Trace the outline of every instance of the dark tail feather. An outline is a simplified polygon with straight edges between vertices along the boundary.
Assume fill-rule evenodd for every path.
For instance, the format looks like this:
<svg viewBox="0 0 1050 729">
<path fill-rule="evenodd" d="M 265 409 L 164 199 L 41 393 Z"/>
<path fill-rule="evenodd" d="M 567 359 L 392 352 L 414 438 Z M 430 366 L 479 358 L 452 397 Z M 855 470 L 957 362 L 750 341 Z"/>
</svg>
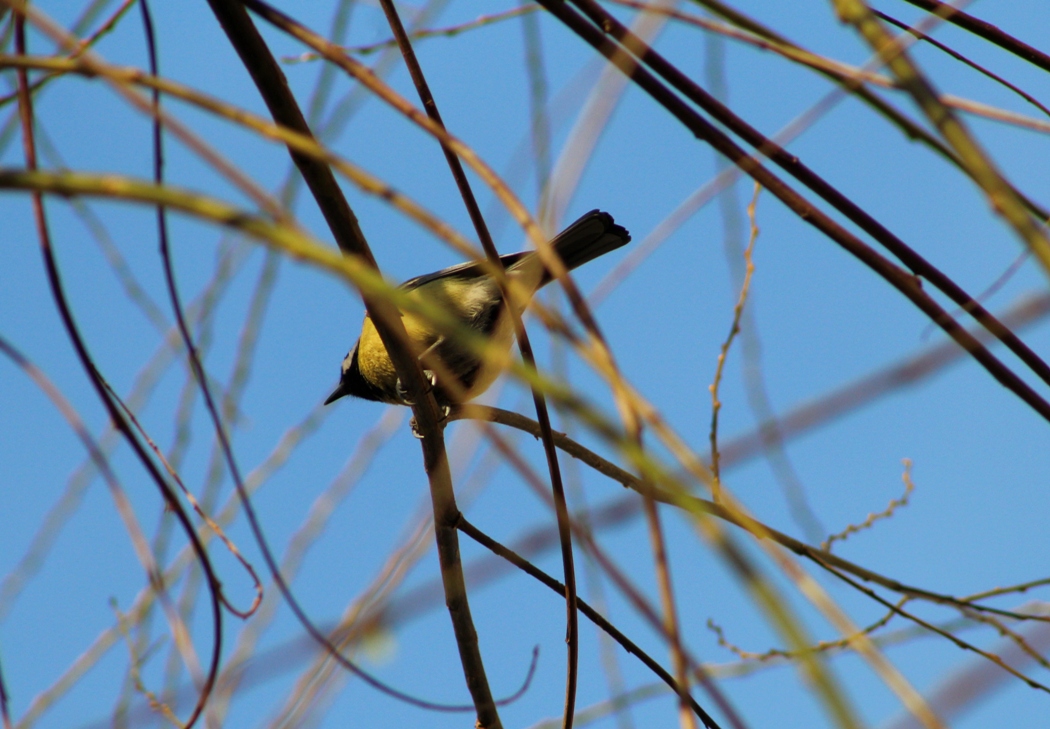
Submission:
<svg viewBox="0 0 1050 729">
<path fill-rule="evenodd" d="M 570 271 L 606 253 L 623 246 L 631 240 L 629 232 L 622 226 L 615 224 L 613 217 L 609 214 L 596 209 L 585 214 L 556 236 L 551 243 Z M 544 278 L 543 284 L 548 283 L 551 279 L 548 273 Z"/>
</svg>

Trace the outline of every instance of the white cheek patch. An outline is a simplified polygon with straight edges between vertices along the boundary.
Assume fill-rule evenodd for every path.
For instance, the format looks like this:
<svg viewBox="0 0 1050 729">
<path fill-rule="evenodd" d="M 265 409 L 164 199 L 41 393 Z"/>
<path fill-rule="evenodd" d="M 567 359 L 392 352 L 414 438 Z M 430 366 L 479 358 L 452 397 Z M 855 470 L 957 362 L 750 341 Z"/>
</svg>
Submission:
<svg viewBox="0 0 1050 729">
<path fill-rule="evenodd" d="M 341 368 L 341 372 L 345 375 L 348 370 L 350 369 L 352 361 L 358 345 L 356 343 L 347 354 L 342 362 Z"/>
</svg>

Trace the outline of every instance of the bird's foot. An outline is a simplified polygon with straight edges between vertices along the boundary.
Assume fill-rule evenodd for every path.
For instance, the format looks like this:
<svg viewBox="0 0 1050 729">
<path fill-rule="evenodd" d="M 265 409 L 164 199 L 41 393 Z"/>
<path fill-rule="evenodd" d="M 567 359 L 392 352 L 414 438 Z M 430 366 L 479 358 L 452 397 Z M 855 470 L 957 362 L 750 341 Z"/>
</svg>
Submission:
<svg viewBox="0 0 1050 729">
<path fill-rule="evenodd" d="M 401 379 L 397 378 L 395 387 L 397 396 L 402 403 L 410 406 L 416 403 L 408 398 L 408 391 L 403 387 Z M 423 371 L 424 378 L 429 382 L 431 389 L 436 385 L 436 376 L 434 372 L 425 368 Z"/>
<path fill-rule="evenodd" d="M 444 428 L 447 423 L 450 410 L 450 406 L 446 405 L 441 405 L 441 418 L 438 424 L 439 428 Z M 419 429 L 417 421 L 415 417 L 410 418 L 410 426 L 413 436 L 419 439 L 423 439 L 424 435 Z"/>
<path fill-rule="evenodd" d="M 410 406 L 415 402 L 409 399 L 407 390 L 403 387 L 402 382 L 400 377 L 398 376 L 395 387 L 397 396 L 401 403 Z"/>
</svg>

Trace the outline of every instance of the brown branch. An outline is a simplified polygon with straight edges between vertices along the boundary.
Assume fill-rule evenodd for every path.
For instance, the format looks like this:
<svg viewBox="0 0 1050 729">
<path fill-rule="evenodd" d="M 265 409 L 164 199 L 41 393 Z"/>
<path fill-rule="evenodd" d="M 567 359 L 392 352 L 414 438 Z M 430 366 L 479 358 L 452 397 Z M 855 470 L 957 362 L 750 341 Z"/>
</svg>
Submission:
<svg viewBox="0 0 1050 729">
<path fill-rule="evenodd" d="M 435 520 L 439 554 L 447 586 L 451 589 L 463 583 L 455 530 L 451 526 L 457 513 L 441 428 L 442 417 L 432 392 L 424 379 L 418 358 L 409 350 L 407 337 L 397 309 L 384 298 L 365 295 L 365 304 L 411 400 L 424 451 L 424 467 L 428 475 L 435 504 Z M 278 64 L 241 3 L 236 0 L 209 0 L 210 6 L 252 77 L 276 121 L 306 136 L 313 136 Z M 341 250 L 374 270 L 378 269 L 358 223 L 327 164 L 302 155 L 290 147 L 289 151 L 307 182 Z M 303 626 L 338 662 L 376 688 L 403 701 L 425 708 L 444 711 L 462 711 L 464 707 L 425 702 L 386 686 L 345 658 L 309 619 L 284 581 L 249 501 L 228 444 L 223 443 L 227 461 L 244 504 L 245 512 L 275 582 Z M 458 630 L 475 636 L 467 602 L 463 600 L 450 601 L 449 608 Z M 217 424 L 217 434 L 224 439 L 222 428 Z"/>
<path fill-rule="evenodd" d="M 552 488 L 557 506 L 557 516 L 566 591 L 566 618 L 567 668 L 563 725 L 564 729 L 571 729 L 574 715 L 577 685 L 579 640 L 576 607 L 577 592 L 567 508 L 557 453 L 552 439 L 549 413 L 544 396 L 538 388 L 532 387 L 534 405 L 541 428 Z M 445 127 L 435 100 L 411 44 L 409 37 L 391 0 L 381 0 L 382 7 L 409 71 L 421 102 L 429 118 L 441 129 Z M 439 141 L 450 170 L 488 260 L 496 271 L 502 268 L 499 255 L 459 158 L 444 140 Z M 517 309 L 512 303 L 510 287 L 501 275 L 496 278 L 507 310 L 511 317 L 520 352 L 528 366 L 535 369 L 535 359 L 529 338 Z M 479 664 L 475 667 L 481 677 L 472 684 L 468 675 L 468 685 L 477 685 L 478 720 L 481 727 L 501 726 L 479 656 Z M 464 669 L 468 665 L 464 656 Z"/>
<path fill-rule="evenodd" d="M 1046 383 L 1050 385 L 1050 366 L 956 283 L 858 205 L 822 178 L 799 159 L 736 115 L 610 15 L 593 0 L 573 0 L 598 27 L 602 28 L 680 92 L 827 202 L 866 232 L 914 273 L 928 280 L 997 337 Z M 859 239 L 851 248 L 830 229 L 823 232 L 866 263 L 858 248 Z M 744 159 L 726 155 L 745 170 Z M 635 73 L 635 79 L 641 86 L 643 78 Z M 759 184 L 766 184 L 757 176 L 753 175 Z M 709 138 L 718 151 L 723 151 Z"/>
<path fill-rule="evenodd" d="M 872 589 L 860 584 L 835 568 L 827 570 L 854 588 L 900 616 L 934 633 L 943 637 L 963 650 L 973 652 L 999 667 L 1020 680 L 1030 687 L 1050 694 L 1050 687 L 1030 678 L 1008 664 L 996 654 L 983 650 L 934 624 L 906 611 L 901 607 L 890 602 L 880 596 Z"/>
<path fill-rule="evenodd" d="M 964 599 L 923 589 L 892 579 L 803 542 L 753 519 L 744 519 L 734 511 L 708 500 L 683 494 L 673 493 L 659 487 L 653 487 L 562 434 L 555 432 L 555 441 L 558 447 L 600 473 L 643 495 L 648 494 L 657 501 L 691 512 L 702 512 L 750 531 L 760 538 L 768 538 L 794 553 L 808 559 L 829 570 L 840 570 L 898 593 L 940 604 L 982 611 L 1021 620 L 1045 620 L 1037 617 L 977 604 Z M 451 411 L 449 420 L 468 418 L 499 423 L 534 435 L 538 435 L 538 425 L 530 419 L 513 412 L 482 405 L 466 405 Z M 624 505 L 617 503 L 605 508 L 614 509 L 623 516 Z"/>
<path fill-rule="evenodd" d="M 877 10 L 873 10 L 874 14 L 884 21 L 904 30 L 920 40 L 931 45 L 1007 88 L 1050 117 L 1050 110 L 1031 95 L 1007 80 L 968 58 L 954 49 L 924 33 L 902 22 L 891 16 Z"/>
<path fill-rule="evenodd" d="M 904 471 L 902 477 L 904 484 L 904 492 L 899 498 L 891 500 L 886 509 L 880 512 L 868 514 L 864 521 L 859 524 L 850 524 L 844 529 L 837 533 L 833 534 L 821 543 L 820 548 L 825 551 L 830 552 L 835 541 L 845 541 L 851 535 L 873 527 L 876 522 L 893 516 L 897 510 L 908 505 L 911 495 L 915 488 L 911 476 L 912 461 L 904 458 Z"/>
<path fill-rule="evenodd" d="M 667 630 L 665 622 L 643 592 L 632 582 L 596 542 L 590 530 L 583 527 L 573 518 L 570 525 L 581 544 L 617 587 L 654 630 L 669 644 L 673 640 Z M 492 443 L 508 465 L 515 469 L 525 482 L 549 508 L 554 508 L 551 498 L 542 482 L 528 463 L 493 429 L 488 435 Z M 725 714 L 731 725 L 736 729 L 744 729 L 745 725 L 725 695 L 707 674 L 702 665 L 681 646 L 682 656 L 696 676 L 699 683 Z"/>
<path fill-rule="evenodd" d="M 498 23 L 502 21 L 531 14 L 540 9 L 536 6 L 523 5 L 502 12 L 479 16 L 475 20 L 443 28 L 434 28 L 418 30 L 407 34 L 411 40 L 422 40 L 435 37 L 453 37 L 468 31 Z M 400 46 L 396 37 L 366 45 L 356 46 L 341 46 L 342 50 L 349 54 L 368 55 L 381 50 Z M 298 63 L 323 59 L 323 54 L 312 52 L 305 52 L 297 56 L 285 56 L 280 59 L 286 63 Z"/>
<path fill-rule="evenodd" d="M 901 86 L 912 98 L 930 123 L 953 149 L 963 164 L 963 171 L 982 192 L 993 210 L 1034 254 L 1046 272 L 1050 275 L 1050 239 L 1043 228 L 1042 219 L 1034 218 L 1017 191 L 998 168 L 991 156 L 973 136 L 955 113 L 941 102 L 937 89 L 910 56 L 905 47 L 882 23 L 863 0 L 831 0 L 839 20 L 854 26 L 857 32 L 880 58 Z"/>
<path fill-rule="evenodd" d="M 1050 55 L 1006 33 L 996 26 L 938 0 L 903 0 L 906 2 L 942 17 L 948 22 L 990 42 L 1046 71 L 1050 71 Z"/>
<path fill-rule="evenodd" d="M 4 729 L 13 729 L 9 708 L 9 696 L 4 677 L 2 667 L 2 663 L 0 663 L 0 717 L 2 717 Z"/>
<path fill-rule="evenodd" d="M 642 506 L 646 519 L 661 607 L 663 615 L 663 627 L 671 647 L 672 666 L 674 667 L 679 703 L 679 716 L 682 729 L 696 729 L 695 718 L 689 711 L 691 698 L 689 687 L 689 665 L 683 649 L 682 638 L 677 614 L 665 540 L 656 503 L 651 497 L 644 497 Z"/>
<path fill-rule="evenodd" d="M 577 598 L 577 604 L 580 612 L 614 640 L 630 654 L 634 655 L 678 695 L 687 697 L 691 709 L 709 729 L 718 729 L 719 726 L 673 677 L 637 645 L 581 598 Z M 490 537 L 461 516 L 458 529 L 494 554 L 523 571 L 560 595 L 566 595 L 565 586 L 516 553 Z"/>
<path fill-rule="evenodd" d="M 202 714 L 204 706 L 214 686 L 218 672 L 222 647 L 222 612 L 218 594 L 219 581 L 209 557 L 189 518 L 175 494 L 137 439 L 121 411 L 109 397 L 82 335 L 73 318 L 52 245 L 42 192 L 35 190 L 32 194 L 33 214 L 51 293 L 64 327 L 80 362 L 110 418 L 116 425 L 161 493 L 166 503 L 175 514 L 192 545 L 198 561 L 207 577 L 212 613 L 213 637 L 211 658 L 206 676 L 193 709 L 183 729 L 190 729 Z M 26 69 L 20 69 L 17 73 L 19 94 L 18 107 L 27 170 L 34 172 L 38 168 L 34 135 L 34 113 Z M 24 7 L 11 6 L 14 13 L 16 53 L 26 55 Z"/>
<path fill-rule="evenodd" d="M 812 204 L 746 153 L 727 136 L 693 110 L 654 77 L 631 60 L 624 58 L 625 54 L 606 37 L 601 29 L 589 23 L 557 0 L 538 0 L 545 8 L 616 65 L 655 100 L 669 111 L 698 138 L 710 144 L 783 202 L 790 210 L 857 258 L 900 292 L 962 346 L 998 381 L 1050 423 L 1050 404 L 1011 369 L 1005 365 L 946 313 L 940 305 L 924 291 L 918 278 L 904 271 L 876 252 Z M 609 28 L 615 27 L 616 20 L 609 20 Z"/>
<path fill-rule="evenodd" d="M 817 67 L 817 71 L 840 84 L 843 89 L 861 100 L 900 129 L 908 139 L 921 142 L 961 171 L 966 171 L 962 159 L 946 144 L 933 134 L 861 84 L 860 80 L 833 70 Z M 735 9 L 725 5 L 718 0 L 691 0 L 735 25 L 751 33 L 783 45 L 793 51 L 811 55 L 808 51 Z M 1034 215 L 1044 220 L 1050 217 L 1050 212 L 1016 190 L 1024 204 Z"/>
<path fill-rule="evenodd" d="M 245 66 L 251 75 L 276 123 L 310 137 L 312 133 L 287 83 L 285 76 L 241 4 L 232 0 L 210 0 L 211 7 Z M 289 152 L 315 199 L 340 249 L 346 253 L 361 256 L 374 268 L 376 267 L 359 224 L 328 164 L 306 156 L 291 148 Z"/>
</svg>

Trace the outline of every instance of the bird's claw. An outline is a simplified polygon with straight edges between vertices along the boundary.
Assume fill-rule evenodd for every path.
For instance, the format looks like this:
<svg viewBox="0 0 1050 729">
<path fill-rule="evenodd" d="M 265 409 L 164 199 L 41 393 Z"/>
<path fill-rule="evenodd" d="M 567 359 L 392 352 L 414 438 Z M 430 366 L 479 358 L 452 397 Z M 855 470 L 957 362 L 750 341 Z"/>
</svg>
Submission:
<svg viewBox="0 0 1050 729">
<path fill-rule="evenodd" d="M 399 377 L 396 383 L 397 394 L 400 400 L 405 404 L 410 406 L 416 404 L 407 397 L 408 393 L 403 387 Z M 437 381 L 436 375 L 432 370 L 424 369 L 423 374 L 431 389 L 436 387 Z M 423 435 L 419 428 L 414 416 L 410 421 L 410 425 L 412 433 L 416 438 L 422 439 Z M 441 409 L 441 419 L 439 422 L 439 426 L 443 427 L 451 410 L 448 405 L 440 405 Z"/>
<path fill-rule="evenodd" d="M 441 418 L 438 425 L 441 429 L 446 425 L 450 411 L 450 405 L 441 405 Z M 419 439 L 423 439 L 424 435 L 419 429 L 417 421 L 415 417 L 410 418 L 410 426 L 413 436 Z"/>
<path fill-rule="evenodd" d="M 409 406 L 415 403 L 408 398 L 408 392 L 404 388 L 400 377 L 397 377 L 395 388 L 397 396 L 402 403 Z"/>
<path fill-rule="evenodd" d="M 404 388 L 400 376 L 396 381 L 395 387 L 398 398 L 403 404 L 411 406 L 415 404 L 415 401 L 409 399 L 407 390 Z M 423 374 L 425 379 L 429 384 L 432 389 L 437 384 L 436 375 L 432 370 L 424 369 Z"/>
</svg>

